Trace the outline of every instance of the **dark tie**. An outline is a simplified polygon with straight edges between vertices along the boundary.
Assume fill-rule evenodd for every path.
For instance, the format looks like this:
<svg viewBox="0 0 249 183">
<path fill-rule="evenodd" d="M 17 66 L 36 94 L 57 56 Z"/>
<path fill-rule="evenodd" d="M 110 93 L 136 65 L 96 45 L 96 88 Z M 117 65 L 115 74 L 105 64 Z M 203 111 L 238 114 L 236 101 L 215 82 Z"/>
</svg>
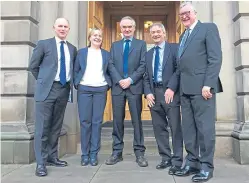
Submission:
<svg viewBox="0 0 249 183">
<path fill-rule="evenodd" d="M 128 76 L 128 63 L 129 49 L 129 44 L 130 40 L 125 40 L 125 47 L 123 55 L 123 68 L 124 78 L 127 78 Z"/>
<path fill-rule="evenodd" d="M 180 58 L 182 54 L 185 44 L 189 35 L 189 33 L 190 29 L 186 29 L 186 30 L 180 44 L 178 51 L 178 58 Z"/>
<path fill-rule="evenodd" d="M 154 68 L 154 82 L 158 82 L 158 77 L 159 63 L 159 51 L 160 47 L 158 46 L 156 46 L 155 49 L 156 53 L 155 53 Z"/>
<path fill-rule="evenodd" d="M 63 85 L 67 84 L 66 83 L 66 69 L 65 60 L 64 45 L 65 42 L 63 41 L 59 42 L 61 43 L 60 48 L 60 56 L 61 54 L 60 63 L 60 73 L 59 75 L 60 79 L 60 83 Z"/>
</svg>

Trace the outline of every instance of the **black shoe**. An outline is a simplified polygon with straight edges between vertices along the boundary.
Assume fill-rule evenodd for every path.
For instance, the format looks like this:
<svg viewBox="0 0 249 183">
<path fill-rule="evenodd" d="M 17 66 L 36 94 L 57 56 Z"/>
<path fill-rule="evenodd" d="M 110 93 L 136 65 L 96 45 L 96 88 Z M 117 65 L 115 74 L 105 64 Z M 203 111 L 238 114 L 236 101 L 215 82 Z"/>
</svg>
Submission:
<svg viewBox="0 0 249 183">
<path fill-rule="evenodd" d="M 199 169 L 188 166 L 186 166 L 184 167 L 178 171 L 176 171 L 174 175 L 179 176 L 189 176 L 190 175 L 199 173 L 201 171 Z"/>
<path fill-rule="evenodd" d="M 90 160 L 90 164 L 93 166 L 97 166 L 98 165 L 98 161 L 97 157 L 91 157 Z"/>
<path fill-rule="evenodd" d="M 62 161 L 57 158 L 53 159 L 51 159 L 47 161 L 47 163 L 49 166 L 64 167 L 68 165 L 69 164 L 65 161 Z"/>
<path fill-rule="evenodd" d="M 176 166 L 174 165 L 169 169 L 168 174 L 171 175 L 175 175 L 175 171 L 176 172 L 181 170 L 181 166 Z"/>
<path fill-rule="evenodd" d="M 89 163 L 89 157 L 82 157 L 81 162 L 81 166 L 87 166 Z"/>
<path fill-rule="evenodd" d="M 145 157 L 143 156 L 138 156 L 136 159 L 137 164 L 141 167 L 147 167 L 148 165 L 148 163 Z"/>
<path fill-rule="evenodd" d="M 108 165 L 113 165 L 121 161 L 123 161 L 122 155 L 112 155 L 106 160 L 105 164 Z"/>
<path fill-rule="evenodd" d="M 36 168 L 35 175 L 40 177 L 48 175 L 47 174 L 47 170 L 45 165 L 39 165 L 37 164 Z"/>
<path fill-rule="evenodd" d="M 211 172 L 206 172 L 203 170 L 200 171 L 200 172 L 192 177 L 192 181 L 195 182 L 205 182 L 212 178 L 213 177 L 213 173 Z"/>
<path fill-rule="evenodd" d="M 164 169 L 171 166 L 171 164 L 172 166 L 171 161 L 162 160 L 156 167 L 156 169 Z"/>
</svg>

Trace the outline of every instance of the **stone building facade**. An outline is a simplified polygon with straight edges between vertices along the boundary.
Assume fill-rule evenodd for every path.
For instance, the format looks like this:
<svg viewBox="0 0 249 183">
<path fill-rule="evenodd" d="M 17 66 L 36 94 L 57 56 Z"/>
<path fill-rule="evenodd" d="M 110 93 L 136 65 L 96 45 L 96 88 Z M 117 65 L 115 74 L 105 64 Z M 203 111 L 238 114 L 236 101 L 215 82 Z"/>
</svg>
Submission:
<svg viewBox="0 0 249 183">
<path fill-rule="evenodd" d="M 67 39 L 78 48 L 86 47 L 89 16 L 89 2 L 85 1 L 66 1 L 62 2 L 52 1 L 30 1 L 14 2 L 2 1 L 1 4 L 1 153 L 2 163 L 29 163 L 34 161 L 33 143 L 34 131 L 34 95 L 35 81 L 33 77 L 27 70 L 32 51 L 39 39 L 45 39 L 53 36 L 52 28 L 54 21 L 57 17 L 65 17 L 69 20 L 71 29 Z M 217 95 L 216 150 L 217 156 L 233 156 L 236 161 L 242 164 L 249 163 L 249 51 L 249 2 L 245 1 L 215 2 L 217 1 L 194 1 L 193 3 L 196 7 L 199 19 L 203 22 L 215 22 L 219 29 L 222 42 L 223 62 L 220 77 L 222 81 L 224 92 Z M 60 154 L 71 153 L 76 153 L 79 140 L 79 127 L 76 97 L 74 103 L 68 104 L 60 139 Z"/>
</svg>

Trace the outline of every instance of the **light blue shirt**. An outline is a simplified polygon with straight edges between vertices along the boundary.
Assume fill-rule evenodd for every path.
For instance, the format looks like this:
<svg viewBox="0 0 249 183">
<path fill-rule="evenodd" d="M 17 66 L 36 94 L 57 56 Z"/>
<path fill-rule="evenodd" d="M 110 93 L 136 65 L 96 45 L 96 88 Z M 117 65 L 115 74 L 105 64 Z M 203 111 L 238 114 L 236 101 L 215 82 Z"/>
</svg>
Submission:
<svg viewBox="0 0 249 183">
<path fill-rule="evenodd" d="M 164 53 L 165 45 L 165 41 L 163 41 L 159 46 L 158 44 L 159 48 L 159 62 L 158 77 L 158 82 L 162 82 L 162 72 L 163 66 L 162 68 L 163 64 Z M 156 50 L 154 49 L 152 64 L 153 76 L 154 74 L 154 66 L 155 58 Z M 155 47 L 157 46 L 156 44 Z"/>
</svg>

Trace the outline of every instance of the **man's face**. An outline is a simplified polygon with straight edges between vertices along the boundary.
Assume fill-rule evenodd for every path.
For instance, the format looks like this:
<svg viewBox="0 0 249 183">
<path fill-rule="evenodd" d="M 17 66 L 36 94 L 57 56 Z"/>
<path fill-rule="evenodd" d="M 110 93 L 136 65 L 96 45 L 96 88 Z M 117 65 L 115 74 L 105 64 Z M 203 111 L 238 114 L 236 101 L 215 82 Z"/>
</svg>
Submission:
<svg viewBox="0 0 249 183">
<path fill-rule="evenodd" d="M 121 30 L 122 33 L 125 38 L 128 38 L 133 37 L 135 29 L 135 27 L 132 23 L 132 21 L 128 19 L 123 19 L 125 20 L 122 20 L 120 24 Z"/>
<path fill-rule="evenodd" d="M 179 14 L 181 21 L 186 28 L 189 28 L 196 20 L 196 13 L 192 8 L 190 5 L 185 5 L 187 6 L 182 7 L 180 10 Z"/>
<path fill-rule="evenodd" d="M 57 37 L 61 39 L 62 40 L 66 39 L 67 35 L 69 31 L 70 30 L 69 25 L 67 20 L 63 18 L 58 18 L 60 19 L 57 19 L 53 27 L 55 33 Z"/>
<path fill-rule="evenodd" d="M 158 45 L 165 41 L 166 34 L 165 33 L 162 28 L 161 28 L 158 26 L 153 26 L 150 31 L 150 33 L 151 37 L 156 45 Z"/>
</svg>

